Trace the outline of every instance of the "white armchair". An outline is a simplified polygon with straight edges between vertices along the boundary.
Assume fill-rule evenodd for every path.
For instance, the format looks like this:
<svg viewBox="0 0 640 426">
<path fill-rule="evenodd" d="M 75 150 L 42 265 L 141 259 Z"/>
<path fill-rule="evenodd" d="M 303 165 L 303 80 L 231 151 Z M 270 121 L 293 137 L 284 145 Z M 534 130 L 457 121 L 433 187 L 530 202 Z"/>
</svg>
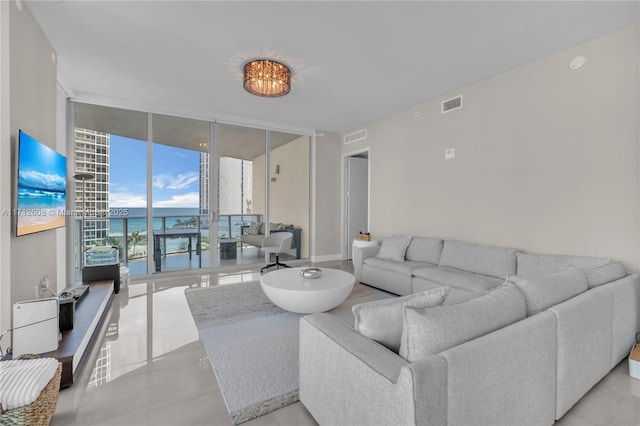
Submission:
<svg viewBox="0 0 640 426">
<path fill-rule="evenodd" d="M 279 270 L 279 266 L 285 267 L 289 267 L 288 265 L 284 264 L 279 261 L 279 254 L 287 252 L 291 247 L 293 239 L 293 234 L 290 232 L 277 232 L 264 238 L 261 249 L 265 254 L 270 256 L 273 252 L 276 256 L 276 261 L 273 263 L 268 263 L 265 267 L 261 268 L 261 273 L 266 269 L 276 266 Z"/>
</svg>

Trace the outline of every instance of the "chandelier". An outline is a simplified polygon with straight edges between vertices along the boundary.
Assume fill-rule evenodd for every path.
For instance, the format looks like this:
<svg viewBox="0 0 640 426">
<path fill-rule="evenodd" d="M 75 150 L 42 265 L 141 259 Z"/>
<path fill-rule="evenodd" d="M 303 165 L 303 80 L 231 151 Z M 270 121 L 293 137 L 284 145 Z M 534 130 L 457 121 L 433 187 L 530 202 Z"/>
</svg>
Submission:
<svg viewBox="0 0 640 426">
<path fill-rule="evenodd" d="M 244 88 L 250 93 L 258 96 L 269 97 L 278 97 L 286 95 L 290 90 L 291 73 L 288 67 L 279 62 L 267 59 L 260 59 L 248 62 L 244 67 Z"/>
</svg>

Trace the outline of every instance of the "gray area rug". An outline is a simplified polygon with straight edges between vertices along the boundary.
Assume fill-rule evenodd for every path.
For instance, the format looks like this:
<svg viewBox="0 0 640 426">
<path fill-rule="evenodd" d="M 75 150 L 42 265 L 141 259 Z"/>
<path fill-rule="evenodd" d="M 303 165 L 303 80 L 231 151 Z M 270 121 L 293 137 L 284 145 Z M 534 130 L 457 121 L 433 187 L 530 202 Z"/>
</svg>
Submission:
<svg viewBox="0 0 640 426">
<path fill-rule="evenodd" d="M 255 281 L 208 288 L 187 289 L 185 293 L 190 309 L 214 370 L 229 413 L 235 425 L 266 414 L 298 401 L 298 359 L 299 319 L 304 315 L 287 312 L 272 304 L 262 291 L 259 282 Z M 357 283 L 345 302 L 329 312 L 352 326 L 354 321 L 351 309 L 354 304 L 390 297 L 387 293 Z"/>
</svg>

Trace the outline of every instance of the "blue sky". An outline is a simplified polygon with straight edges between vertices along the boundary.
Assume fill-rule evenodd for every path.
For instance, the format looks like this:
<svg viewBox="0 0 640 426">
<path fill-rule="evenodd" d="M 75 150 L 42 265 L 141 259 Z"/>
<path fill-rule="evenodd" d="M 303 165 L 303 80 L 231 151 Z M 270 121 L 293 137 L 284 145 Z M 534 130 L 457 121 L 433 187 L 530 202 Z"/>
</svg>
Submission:
<svg viewBox="0 0 640 426">
<path fill-rule="evenodd" d="M 199 153 L 192 151 L 164 145 L 153 144 L 153 207 L 199 207 Z M 146 188 L 147 142 L 118 136 L 112 134 L 110 138 L 110 207 L 146 207 Z"/>
<path fill-rule="evenodd" d="M 49 148 L 24 132 L 21 132 L 20 137 L 19 168 L 19 185 L 42 189 L 46 189 L 56 191 L 64 191 L 66 187 L 66 157 Z"/>
</svg>

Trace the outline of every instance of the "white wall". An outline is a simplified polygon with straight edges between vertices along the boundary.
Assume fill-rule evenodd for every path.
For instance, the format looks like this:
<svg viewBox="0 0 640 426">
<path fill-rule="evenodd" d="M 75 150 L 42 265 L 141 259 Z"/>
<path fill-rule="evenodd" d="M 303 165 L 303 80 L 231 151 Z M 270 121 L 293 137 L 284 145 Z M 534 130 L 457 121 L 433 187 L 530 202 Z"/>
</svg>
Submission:
<svg viewBox="0 0 640 426">
<path fill-rule="evenodd" d="M 315 234 L 312 247 L 312 256 L 314 260 L 322 260 L 339 259 L 341 255 L 340 243 L 341 239 L 341 141 L 340 135 L 333 133 L 326 132 L 316 137 L 315 161 L 316 159 L 315 176 Z"/>
<path fill-rule="evenodd" d="M 10 117 L 9 111 L 10 107 L 9 96 L 9 9 L 12 5 L 8 2 L 0 2 L 0 140 L 0 209 L 4 212 L 11 209 L 11 183 L 12 179 L 11 166 Z M 10 328 L 11 322 L 11 217 L 7 214 L 0 214 L 0 221 L 0 332 Z"/>
<path fill-rule="evenodd" d="M 638 81 L 639 39 L 636 27 L 617 32 L 460 89 L 367 125 L 368 139 L 342 148 L 343 152 L 369 146 L 371 150 L 371 231 L 376 239 L 395 233 L 441 237 L 514 247 L 536 252 L 607 256 L 623 261 L 628 268 L 639 270 L 639 253 Z M 445 114 L 440 114 L 440 101 L 459 94 L 463 94 L 464 108 Z M 578 72 L 569 69 L 569 61 L 579 54 L 589 58 L 586 67 Z M 456 148 L 457 159 L 444 160 L 444 149 Z"/>
<path fill-rule="evenodd" d="M 2 209 L 11 209 L 14 189 L 14 163 L 17 140 L 17 129 L 23 129 L 33 136 L 53 149 L 57 149 L 56 134 L 56 65 L 51 59 L 52 48 L 30 12 L 26 3 L 22 2 L 22 11 L 18 10 L 15 2 L 1 2 L 1 31 L 2 85 L 1 140 L 2 146 L 0 158 L 1 166 L 1 197 Z M 18 238 L 14 237 L 12 218 L 3 216 L 1 226 L 2 260 L 1 287 L 2 329 L 9 328 L 12 302 L 34 298 L 34 288 L 45 274 L 49 276 L 51 289 L 57 288 L 57 259 L 56 250 L 65 247 L 58 244 L 59 231 L 47 231 Z"/>
</svg>

